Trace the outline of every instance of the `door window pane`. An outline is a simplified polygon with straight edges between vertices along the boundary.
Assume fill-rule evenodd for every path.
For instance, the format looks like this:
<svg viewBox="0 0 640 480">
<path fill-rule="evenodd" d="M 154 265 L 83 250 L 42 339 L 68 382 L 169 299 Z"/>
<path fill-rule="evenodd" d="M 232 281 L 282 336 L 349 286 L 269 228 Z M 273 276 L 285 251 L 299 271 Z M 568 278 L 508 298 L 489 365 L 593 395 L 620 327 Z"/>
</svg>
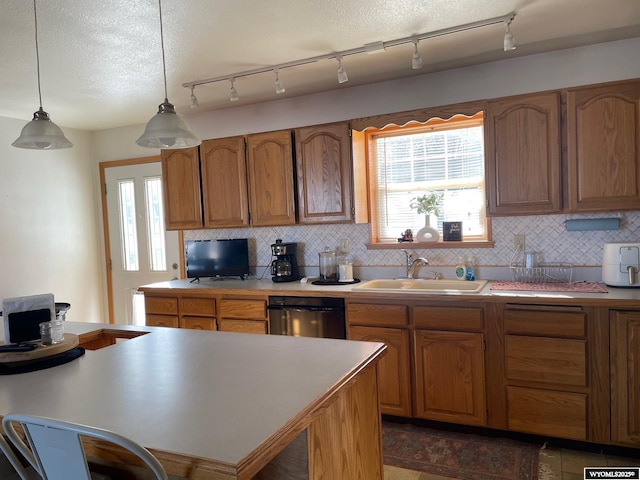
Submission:
<svg viewBox="0 0 640 480">
<path fill-rule="evenodd" d="M 121 229 L 123 268 L 126 271 L 139 271 L 136 219 L 135 198 L 135 187 L 132 179 L 118 181 L 119 202 L 120 222 Z"/>
<path fill-rule="evenodd" d="M 164 218 L 162 196 L 162 186 L 160 177 L 149 177 L 145 179 L 145 198 L 148 238 L 149 263 L 151 267 L 151 271 L 166 271 L 166 254 L 165 237 Z"/>
</svg>

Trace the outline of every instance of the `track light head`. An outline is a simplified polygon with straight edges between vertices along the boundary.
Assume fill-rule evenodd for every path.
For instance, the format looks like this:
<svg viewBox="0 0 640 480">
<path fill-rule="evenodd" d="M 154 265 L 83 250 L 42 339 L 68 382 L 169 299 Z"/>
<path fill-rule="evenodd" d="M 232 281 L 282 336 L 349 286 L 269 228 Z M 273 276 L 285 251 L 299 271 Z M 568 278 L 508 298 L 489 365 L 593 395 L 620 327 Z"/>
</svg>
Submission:
<svg viewBox="0 0 640 480">
<path fill-rule="evenodd" d="M 510 51 L 516 49 L 516 47 L 514 39 L 512 34 L 510 31 L 510 26 L 511 20 L 509 20 L 506 24 L 506 30 L 504 38 L 504 51 Z"/>
<path fill-rule="evenodd" d="M 340 84 L 348 81 L 348 76 L 342 65 L 342 56 L 341 56 L 336 57 L 336 58 L 338 62 L 338 68 L 337 73 L 338 77 L 338 81 Z"/>
<path fill-rule="evenodd" d="M 195 86 L 191 86 L 190 88 L 191 92 L 190 99 L 190 108 L 195 108 L 199 107 L 199 103 L 197 98 L 195 95 L 194 90 Z"/>
<path fill-rule="evenodd" d="M 239 100 L 239 96 L 234 86 L 235 78 L 231 78 L 229 79 L 230 85 L 229 99 L 232 103 Z"/>
<path fill-rule="evenodd" d="M 279 73 L 277 69 L 274 70 L 275 76 L 275 88 L 276 94 L 280 94 L 285 93 L 285 89 L 283 84 L 279 78 Z"/>
<path fill-rule="evenodd" d="M 412 69 L 417 70 L 417 69 L 421 69 L 423 66 L 423 61 L 418 51 L 418 40 L 414 40 L 413 42 L 414 46 L 414 51 L 412 59 Z"/>
</svg>

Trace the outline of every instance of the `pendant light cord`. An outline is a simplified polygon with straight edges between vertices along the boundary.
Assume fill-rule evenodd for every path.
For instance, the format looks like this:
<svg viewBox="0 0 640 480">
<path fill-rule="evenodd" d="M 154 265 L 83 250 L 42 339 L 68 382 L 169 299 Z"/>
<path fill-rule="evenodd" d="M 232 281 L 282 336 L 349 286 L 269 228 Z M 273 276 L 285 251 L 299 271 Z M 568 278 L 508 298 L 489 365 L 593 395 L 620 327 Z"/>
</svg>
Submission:
<svg viewBox="0 0 640 480">
<path fill-rule="evenodd" d="M 32 3 L 34 4 L 34 14 L 35 36 L 36 57 L 37 63 L 37 78 L 38 88 L 39 104 L 41 110 L 42 108 L 42 101 L 40 79 L 40 62 L 39 57 L 38 34 L 37 12 L 36 5 L 36 0 Z"/>
<path fill-rule="evenodd" d="M 167 86 L 166 66 L 165 55 L 165 51 L 163 35 L 163 30 L 162 11 L 161 0 L 158 0 L 159 6 L 160 27 L 161 41 L 162 58 L 163 68 L 164 87 L 165 97 L 165 101 L 168 101 Z"/>
</svg>

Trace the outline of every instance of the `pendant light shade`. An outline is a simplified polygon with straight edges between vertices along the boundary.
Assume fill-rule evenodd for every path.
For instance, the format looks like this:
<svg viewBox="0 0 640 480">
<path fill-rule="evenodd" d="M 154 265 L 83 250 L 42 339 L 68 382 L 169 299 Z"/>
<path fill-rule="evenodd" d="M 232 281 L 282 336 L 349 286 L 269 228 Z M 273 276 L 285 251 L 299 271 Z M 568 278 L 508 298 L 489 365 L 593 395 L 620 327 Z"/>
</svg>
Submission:
<svg viewBox="0 0 640 480">
<path fill-rule="evenodd" d="M 19 148 L 42 150 L 48 150 L 68 148 L 73 147 L 73 143 L 68 140 L 60 128 L 50 120 L 48 113 L 43 110 L 42 105 L 40 78 L 39 52 L 38 43 L 38 32 L 36 0 L 33 1 L 34 10 L 35 39 L 37 72 L 37 78 L 39 102 L 39 110 L 35 112 L 33 118 L 22 130 L 19 138 L 12 143 L 12 146 Z"/>
<path fill-rule="evenodd" d="M 164 42 L 163 36 L 162 13 L 161 0 L 158 0 L 159 7 L 160 29 L 165 97 L 164 102 L 159 105 L 157 114 L 149 120 L 142 135 L 136 142 L 137 145 L 150 148 L 186 148 L 200 145 L 202 142 L 196 135 L 192 133 L 186 122 L 176 113 L 174 105 L 168 101 L 167 92 L 166 69 Z"/>
<path fill-rule="evenodd" d="M 176 113 L 173 105 L 165 98 L 164 102 L 159 105 L 158 113 L 150 119 L 146 126 L 143 134 L 136 142 L 139 146 L 151 148 L 186 148 L 196 146 L 201 144 L 201 140 L 191 132 L 186 122 Z"/>
<path fill-rule="evenodd" d="M 24 126 L 18 139 L 13 142 L 12 146 L 19 148 L 44 150 L 42 149 L 60 149 L 73 147 L 73 144 L 64 135 L 61 129 L 54 123 L 50 119 L 48 114 L 40 107 L 38 111 L 34 113 L 34 119 Z"/>
</svg>

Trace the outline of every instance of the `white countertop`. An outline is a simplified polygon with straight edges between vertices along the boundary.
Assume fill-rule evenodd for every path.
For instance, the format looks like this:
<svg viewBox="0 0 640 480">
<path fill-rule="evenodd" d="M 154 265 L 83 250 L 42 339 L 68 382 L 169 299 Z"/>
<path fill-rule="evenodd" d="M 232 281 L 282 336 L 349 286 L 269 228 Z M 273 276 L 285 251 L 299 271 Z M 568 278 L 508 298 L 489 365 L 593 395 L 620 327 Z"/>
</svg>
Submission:
<svg viewBox="0 0 640 480">
<path fill-rule="evenodd" d="M 47 416 L 116 431 L 151 449 L 211 459 L 235 465 L 274 435 L 293 418 L 332 388 L 351 376 L 355 370 L 380 353 L 384 346 L 379 343 L 244 334 L 147 327 L 134 327 L 88 323 L 66 322 L 65 332 L 81 334 L 101 329 L 148 330 L 152 332 L 96 351 L 87 351 L 85 355 L 67 364 L 31 373 L 3 376 L 0 397 L 0 414 L 19 412 Z"/>
<path fill-rule="evenodd" d="M 362 284 L 328 285 L 314 285 L 310 283 L 290 282 L 275 283 L 270 280 L 261 280 L 251 279 L 243 281 L 234 279 L 216 280 L 203 279 L 199 282 L 192 283 L 188 280 L 176 280 L 156 283 L 142 286 L 141 289 L 179 290 L 196 290 L 207 289 L 223 291 L 227 293 L 240 294 L 262 293 L 268 295 L 279 295 L 344 296 L 352 294 L 397 297 L 402 295 L 406 298 L 413 299 L 435 300 L 439 298 L 455 296 L 463 296 L 467 299 L 475 298 L 482 300 L 534 299 L 560 301 L 564 300 L 571 301 L 584 300 L 590 303 L 618 303 L 626 305 L 636 305 L 640 308 L 640 288 L 622 288 L 610 287 L 600 284 L 608 293 L 555 292 L 537 291 L 501 291 L 491 290 L 491 281 L 478 293 L 472 293 L 462 292 L 458 293 L 426 292 L 418 294 L 414 293 L 404 293 L 400 291 L 392 293 L 364 291 L 359 291 L 356 287 Z"/>
</svg>

